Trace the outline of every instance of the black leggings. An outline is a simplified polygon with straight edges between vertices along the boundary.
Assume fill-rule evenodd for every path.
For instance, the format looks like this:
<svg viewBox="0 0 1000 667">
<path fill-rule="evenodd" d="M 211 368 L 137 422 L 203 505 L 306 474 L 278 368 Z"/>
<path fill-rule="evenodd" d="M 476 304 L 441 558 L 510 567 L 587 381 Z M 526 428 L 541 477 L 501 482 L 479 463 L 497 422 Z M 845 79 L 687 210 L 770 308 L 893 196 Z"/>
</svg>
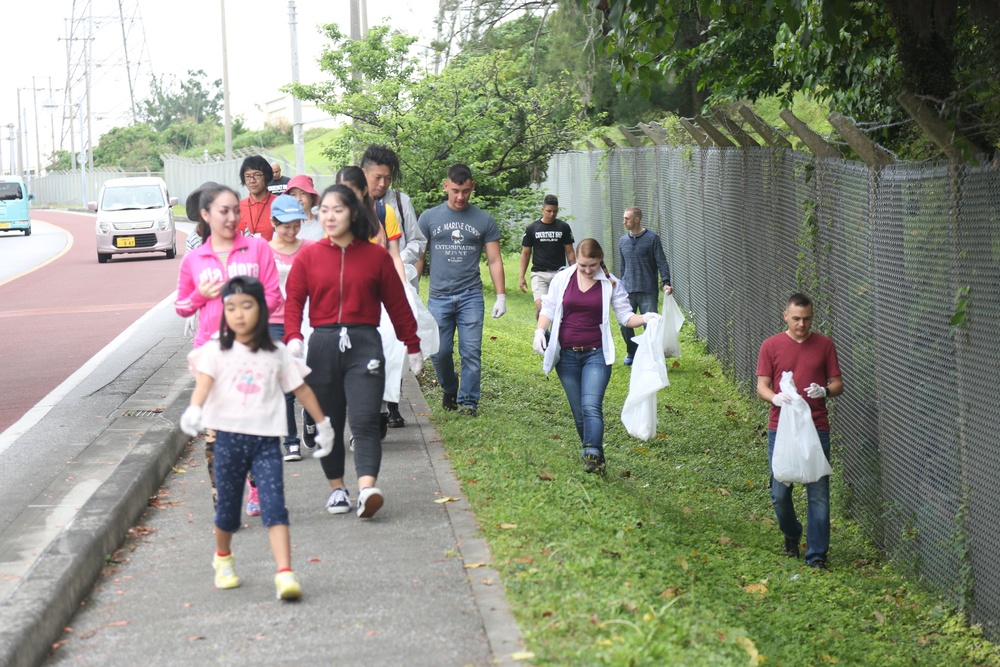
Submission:
<svg viewBox="0 0 1000 667">
<path fill-rule="evenodd" d="M 315 329 L 310 337 L 307 362 L 311 372 L 305 379 L 315 394 L 325 414 L 330 418 L 335 434 L 333 452 L 320 460 L 327 479 L 338 479 L 345 476 L 345 450 L 344 427 L 348 418 L 354 440 L 354 459 L 356 472 L 359 477 L 368 475 L 378 477 L 382 453 L 379 429 L 379 416 L 385 381 L 384 358 L 381 338 L 375 326 L 365 325 L 324 325 Z"/>
</svg>

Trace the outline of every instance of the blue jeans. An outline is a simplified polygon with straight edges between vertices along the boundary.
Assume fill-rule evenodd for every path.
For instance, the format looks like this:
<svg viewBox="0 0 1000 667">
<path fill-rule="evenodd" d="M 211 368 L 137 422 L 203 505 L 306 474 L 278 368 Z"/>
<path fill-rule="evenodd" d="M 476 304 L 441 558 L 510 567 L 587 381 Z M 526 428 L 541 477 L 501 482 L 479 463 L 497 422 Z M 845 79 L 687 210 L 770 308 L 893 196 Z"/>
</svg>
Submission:
<svg viewBox="0 0 1000 667">
<path fill-rule="evenodd" d="M 476 408 L 480 399 L 482 335 L 485 309 L 484 297 L 481 288 L 452 295 L 428 297 L 428 309 L 438 324 L 440 337 L 439 352 L 431 357 L 443 393 L 457 395 L 457 404 Z M 461 380 L 456 376 L 453 357 L 454 339 L 457 328 L 459 351 L 461 362 Z"/>
<path fill-rule="evenodd" d="M 593 455 L 604 461 L 603 444 L 604 420 L 603 415 L 603 400 L 611 375 L 612 367 L 606 363 L 603 351 L 600 347 L 592 351 L 577 352 L 564 348 L 560 350 L 560 358 L 555 367 L 558 376 L 566 394 L 583 448 L 582 456 Z"/>
<path fill-rule="evenodd" d="M 262 522 L 265 527 L 289 524 L 289 517 L 285 502 L 283 475 L 283 466 L 278 437 L 268 437 L 218 431 L 216 435 L 215 454 L 213 463 L 218 494 L 215 524 L 220 529 L 229 532 L 235 532 L 240 526 L 240 516 L 244 487 L 247 481 L 248 473 L 252 473 L 260 498 Z"/>
<path fill-rule="evenodd" d="M 658 312 L 658 300 L 659 294 L 655 292 L 631 292 L 628 296 L 630 306 L 634 312 L 644 313 L 651 312 Z M 633 328 L 621 326 L 621 332 L 627 348 L 627 355 L 631 357 L 635 355 L 638 345 L 632 341 L 635 333 Z"/>
<path fill-rule="evenodd" d="M 299 439 L 297 431 L 295 408 L 295 395 L 292 391 L 284 394 L 284 398 L 286 406 L 286 414 L 288 434 L 284 439 L 284 444 L 286 448 L 291 445 L 295 445 L 299 444 Z M 284 328 L 283 324 L 269 323 L 268 327 L 270 335 L 273 341 L 280 342 L 284 335 Z"/>
<path fill-rule="evenodd" d="M 830 538 L 830 521 L 829 476 L 825 476 L 816 482 L 806 484 L 807 498 L 807 549 L 805 555 L 806 562 L 826 561 Z M 792 499 L 793 486 L 775 481 L 772 474 L 770 483 L 771 489 L 771 498 L 780 530 L 786 538 L 800 539 L 803 527 L 797 518 Z M 818 435 L 824 454 L 829 462 L 830 452 L 830 436 L 829 431 L 818 430 Z M 768 430 L 768 458 L 770 471 L 776 435 L 776 430 Z"/>
</svg>

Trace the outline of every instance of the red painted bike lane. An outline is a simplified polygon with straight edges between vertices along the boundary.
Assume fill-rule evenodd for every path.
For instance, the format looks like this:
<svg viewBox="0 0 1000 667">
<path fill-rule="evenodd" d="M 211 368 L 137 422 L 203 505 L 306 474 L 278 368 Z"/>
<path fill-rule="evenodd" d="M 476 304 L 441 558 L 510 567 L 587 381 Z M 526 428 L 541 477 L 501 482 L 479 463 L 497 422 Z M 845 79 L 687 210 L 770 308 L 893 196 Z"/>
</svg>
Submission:
<svg viewBox="0 0 1000 667">
<path fill-rule="evenodd" d="M 178 233 L 178 258 L 168 261 L 161 252 L 131 256 L 117 255 L 107 264 L 98 264 L 95 244 L 94 217 L 68 213 L 35 210 L 31 216 L 64 229 L 72 238 L 72 247 L 58 259 L 0 286 L 0 425 L 1 433 L 146 312 L 175 290 L 184 244 L 184 234 Z"/>
</svg>

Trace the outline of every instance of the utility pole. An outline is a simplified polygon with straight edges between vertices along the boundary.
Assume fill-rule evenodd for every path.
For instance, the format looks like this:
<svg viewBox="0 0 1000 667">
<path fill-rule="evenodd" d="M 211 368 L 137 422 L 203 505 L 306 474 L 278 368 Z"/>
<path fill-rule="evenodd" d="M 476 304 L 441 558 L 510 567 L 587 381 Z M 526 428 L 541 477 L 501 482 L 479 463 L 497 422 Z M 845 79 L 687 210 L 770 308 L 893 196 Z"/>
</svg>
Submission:
<svg viewBox="0 0 1000 667">
<path fill-rule="evenodd" d="M 292 94 L 293 114 L 293 142 L 295 154 L 296 170 L 300 174 L 305 172 L 304 138 L 301 100 L 296 96 Z M 289 0 L 289 22 L 291 50 L 292 80 L 294 84 L 299 84 L 298 46 L 297 37 L 296 6 L 294 0 Z"/>
<path fill-rule="evenodd" d="M 36 176 L 40 174 L 41 167 L 40 148 L 39 125 L 37 106 L 37 91 L 39 90 L 36 85 L 35 78 L 33 75 L 32 79 L 33 101 L 33 108 L 36 144 Z"/>
<path fill-rule="evenodd" d="M 126 31 L 125 26 L 123 7 L 122 0 L 118 0 L 119 13 L 125 64 L 129 88 L 131 106 L 130 106 L 132 121 L 136 123 L 136 106 L 133 82 L 132 82 Z"/>
<path fill-rule="evenodd" d="M 23 166 L 24 164 L 23 155 L 22 134 L 23 126 L 21 108 L 21 100 L 20 96 L 21 88 L 17 88 L 17 120 L 19 127 L 17 134 L 17 142 L 16 146 L 17 154 L 17 173 L 23 176 L 24 172 Z"/>
<path fill-rule="evenodd" d="M 66 120 L 65 108 L 73 106 L 71 60 L 72 42 L 74 41 L 73 32 L 73 22 L 71 18 L 66 24 L 67 37 L 65 37 L 67 53 L 67 65 L 66 88 L 66 105 L 63 110 L 63 120 Z M 77 170 L 77 154 L 74 140 L 73 115 L 69 114 L 69 130 L 71 162 L 71 170 Z M 83 147 L 81 142 L 80 150 L 82 151 Z"/>
<path fill-rule="evenodd" d="M 224 117 L 225 149 L 227 159 L 231 159 L 233 154 L 232 143 L 232 132 L 230 108 L 229 88 L 228 65 L 225 10 L 224 0 L 220 0 L 222 31 L 223 80 L 224 106 Z"/>
<path fill-rule="evenodd" d="M 55 154 L 57 147 L 55 139 L 55 130 L 54 125 L 53 114 L 50 110 L 49 116 L 50 120 L 51 142 L 52 149 L 52 153 Z M 53 100 L 52 78 L 53 77 L 49 76 L 49 84 L 48 88 L 49 92 L 49 100 Z"/>
<path fill-rule="evenodd" d="M 87 104 L 86 108 L 87 118 L 87 157 L 89 169 L 93 172 L 93 142 L 92 131 L 91 86 L 92 54 L 93 30 L 93 0 L 88 3 L 88 34 L 86 44 L 86 90 Z"/>
</svg>

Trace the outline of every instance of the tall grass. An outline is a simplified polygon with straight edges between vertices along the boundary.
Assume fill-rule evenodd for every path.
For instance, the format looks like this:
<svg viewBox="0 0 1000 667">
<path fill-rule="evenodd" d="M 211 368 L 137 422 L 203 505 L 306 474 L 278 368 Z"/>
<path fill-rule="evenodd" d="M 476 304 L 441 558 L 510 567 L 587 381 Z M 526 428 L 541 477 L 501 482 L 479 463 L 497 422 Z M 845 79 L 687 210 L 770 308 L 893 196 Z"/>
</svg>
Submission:
<svg viewBox="0 0 1000 667">
<path fill-rule="evenodd" d="M 484 330 L 482 398 L 477 419 L 442 411 L 431 365 L 423 375 L 424 390 L 451 460 L 484 533 L 535 662 L 544 665 L 1000 665 L 1000 653 L 955 611 L 895 570 L 839 511 L 842 488 L 836 459 L 832 488 L 831 572 L 818 571 L 785 556 L 767 493 L 766 404 L 740 394 L 686 324 L 682 334 L 683 357 L 667 361 L 671 385 L 658 393 L 659 434 L 647 443 L 627 436 L 618 415 L 628 390 L 629 370 L 616 362 L 605 401 L 607 474 L 603 477 L 582 472 L 579 444 L 566 400 L 555 373 L 547 379 L 531 347 L 534 312 L 532 297 L 514 290 L 508 295 L 508 315 L 496 321 L 488 317 Z M 516 258 L 506 261 L 507 285 L 515 283 Z M 795 505 L 804 519 L 806 498 L 799 489 Z M 484 269 L 488 312 L 493 289 Z M 617 335 L 619 361 L 625 347 Z"/>
</svg>

